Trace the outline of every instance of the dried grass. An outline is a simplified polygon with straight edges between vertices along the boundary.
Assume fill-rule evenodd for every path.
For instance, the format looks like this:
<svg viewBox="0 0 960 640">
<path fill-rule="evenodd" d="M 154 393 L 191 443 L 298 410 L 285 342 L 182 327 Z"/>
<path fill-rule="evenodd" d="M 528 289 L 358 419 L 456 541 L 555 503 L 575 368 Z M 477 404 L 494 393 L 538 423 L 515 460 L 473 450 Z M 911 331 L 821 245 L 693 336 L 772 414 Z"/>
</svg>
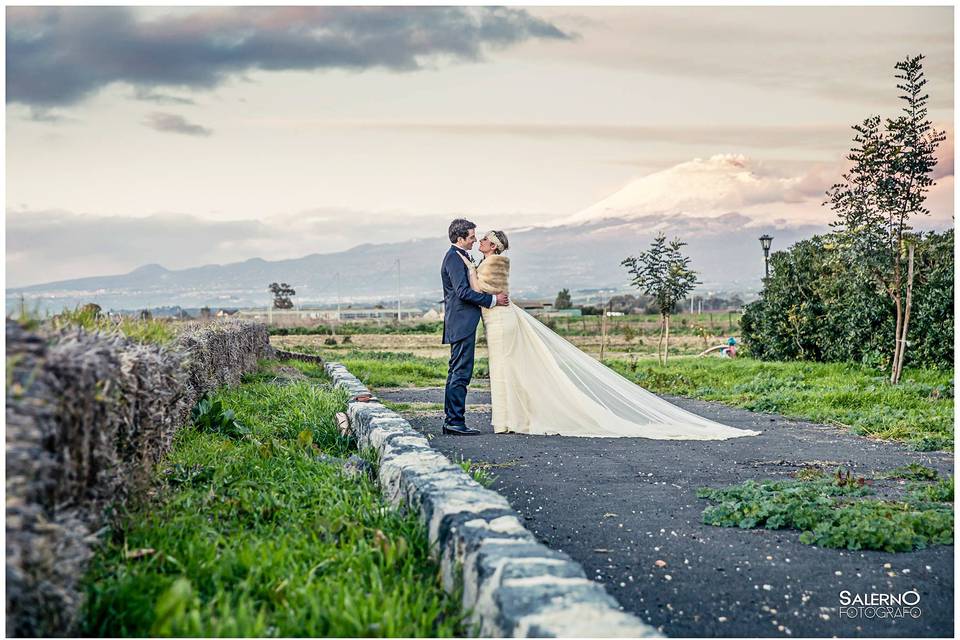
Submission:
<svg viewBox="0 0 960 640">
<path fill-rule="evenodd" d="M 153 464 L 168 450 L 177 429 L 184 424 L 193 405 L 208 390 L 239 383 L 242 374 L 256 370 L 258 359 L 274 357 L 266 326 L 233 320 L 185 327 L 171 346 L 137 343 L 115 333 L 101 333 L 74 326 L 33 334 L 8 318 L 6 327 L 7 355 L 6 461 L 7 525 L 7 635 L 38 636 L 69 634 L 81 602 L 77 587 L 97 538 L 92 534 L 106 521 L 105 507 L 119 504 L 146 479 Z"/>
</svg>

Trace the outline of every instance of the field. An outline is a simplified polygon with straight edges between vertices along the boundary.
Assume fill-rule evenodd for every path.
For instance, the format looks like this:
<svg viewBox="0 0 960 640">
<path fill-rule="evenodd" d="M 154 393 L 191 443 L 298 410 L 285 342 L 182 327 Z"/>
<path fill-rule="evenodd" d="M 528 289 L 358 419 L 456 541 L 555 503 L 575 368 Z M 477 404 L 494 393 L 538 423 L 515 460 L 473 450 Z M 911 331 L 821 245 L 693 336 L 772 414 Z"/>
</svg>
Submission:
<svg viewBox="0 0 960 640">
<path fill-rule="evenodd" d="M 658 364 L 655 354 L 655 339 L 643 338 L 626 343 L 621 336 L 614 336 L 606 348 L 604 362 L 626 377 L 657 393 L 709 400 L 743 408 L 845 427 L 859 434 L 880 439 L 902 441 L 919 450 L 953 450 L 953 371 L 907 369 L 899 386 L 888 385 L 886 373 L 855 364 L 800 362 L 763 362 L 741 356 L 734 360 L 713 356 L 695 357 L 701 350 L 697 336 L 680 336 L 675 341 L 680 344 L 666 367 Z M 276 346 L 295 351 L 313 353 L 344 363 L 359 378 L 374 388 L 444 386 L 450 348 L 440 344 L 440 335 L 392 335 L 356 334 L 344 345 L 344 336 L 273 336 L 271 342 Z M 483 388 L 487 382 L 487 354 L 484 344 L 479 344 L 472 388 Z M 599 354 L 599 338 L 592 336 L 567 336 L 570 341 L 597 358 Z M 337 344 L 324 344 L 335 339 Z"/>
<path fill-rule="evenodd" d="M 409 353 L 426 358 L 449 358 L 449 346 L 441 344 L 441 334 L 354 334 L 349 336 L 349 341 L 344 343 L 345 336 L 311 335 L 301 335 L 273 336 L 270 341 L 276 346 L 295 350 L 295 347 L 308 347 L 336 353 L 359 349 Z M 648 336 L 637 337 L 628 342 L 622 335 L 612 335 L 607 337 L 605 357 L 622 358 L 645 358 L 656 359 L 657 338 Z M 671 355 L 696 355 L 704 350 L 704 340 L 696 336 L 670 336 Z M 566 339 L 591 355 L 599 356 L 602 337 L 591 335 L 565 335 Z M 486 343 L 481 339 L 477 347 L 477 357 L 486 357 Z M 324 344 L 331 339 L 336 340 L 337 344 Z M 708 346 L 721 343 L 717 340 Z"/>
</svg>

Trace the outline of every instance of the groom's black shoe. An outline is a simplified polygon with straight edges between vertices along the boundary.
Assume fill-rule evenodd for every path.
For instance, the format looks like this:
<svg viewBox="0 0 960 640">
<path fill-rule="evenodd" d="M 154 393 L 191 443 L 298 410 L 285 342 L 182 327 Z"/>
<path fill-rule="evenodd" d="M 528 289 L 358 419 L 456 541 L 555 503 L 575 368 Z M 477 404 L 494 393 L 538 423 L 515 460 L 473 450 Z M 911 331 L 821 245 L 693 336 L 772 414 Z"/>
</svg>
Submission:
<svg viewBox="0 0 960 640">
<path fill-rule="evenodd" d="M 455 425 L 447 423 L 443 423 L 442 433 L 445 435 L 478 435 L 481 433 L 479 430 L 468 427 L 464 425 Z"/>
</svg>

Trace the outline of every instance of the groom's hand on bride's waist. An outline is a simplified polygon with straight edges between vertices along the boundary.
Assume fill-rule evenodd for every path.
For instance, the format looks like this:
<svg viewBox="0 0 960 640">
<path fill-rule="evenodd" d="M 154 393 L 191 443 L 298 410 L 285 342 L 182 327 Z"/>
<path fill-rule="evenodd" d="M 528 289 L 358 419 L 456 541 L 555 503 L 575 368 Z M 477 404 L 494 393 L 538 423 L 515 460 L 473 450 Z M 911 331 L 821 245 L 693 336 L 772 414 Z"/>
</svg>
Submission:
<svg viewBox="0 0 960 640">
<path fill-rule="evenodd" d="M 504 306 L 509 305 L 509 296 L 505 293 L 497 293 L 496 296 L 496 305 L 500 306 Z"/>
</svg>

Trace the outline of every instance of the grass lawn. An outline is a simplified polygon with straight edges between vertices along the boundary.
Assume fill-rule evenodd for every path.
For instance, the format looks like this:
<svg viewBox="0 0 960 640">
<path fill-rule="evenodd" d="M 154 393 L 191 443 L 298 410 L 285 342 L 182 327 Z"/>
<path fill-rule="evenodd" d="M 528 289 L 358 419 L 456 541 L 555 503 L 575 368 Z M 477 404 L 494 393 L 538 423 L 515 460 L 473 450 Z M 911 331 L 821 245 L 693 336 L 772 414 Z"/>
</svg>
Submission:
<svg viewBox="0 0 960 640">
<path fill-rule="evenodd" d="M 354 451 L 352 440 L 338 435 L 333 414 L 345 407 L 346 395 L 318 382 L 326 378 L 318 365 L 286 362 L 308 377 L 276 385 L 268 368 L 250 376 L 238 387 L 220 390 L 215 396 L 225 410 L 217 418 L 180 429 L 169 454 L 157 469 L 151 490 L 128 506 L 94 559 L 85 581 L 84 635 L 100 636 L 451 636 L 465 633 L 457 597 L 447 595 L 440 586 L 423 527 L 414 515 L 403 516 L 383 504 L 376 485 L 366 478 L 345 478 L 338 466 L 316 461 L 318 453 L 345 458 Z"/>
<path fill-rule="evenodd" d="M 652 392 L 716 401 L 754 411 L 776 413 L 794 418 L 847 427 L 861 435 L 906 442 L 917 450 L 953 450 L 953 371 L 910 369 L 905 371 L 900 384 L 891 387 L 886 373 L 855 364 L 799 362 L 765 362 L 743 357 L 733 360 L 714 357 L 675 357 L 665 367 L 645 358 L 635 360 L 607 359 L 606 364 Z M 366 350 L 334 351 L 304 346 L 297 349 L 340 361 L 368 385 L 374 387 L 409 387 L 444 386 L 448 361 L 405 353 Z M 486 358 L 478 358 L 473 380 L 483 380 L 488 374 Z"/>
<path fill-rule="evenodd" d="M 368 387 L 441 387 L 445 385 L 448 367 L 448 360 L 444 358 L 430 358 L 407 353 L 367 350 L 333 351 L 304 345 L 294 348 L 297 352 L 315 354 L 342 364 Z M 476 358 L 473 376 L 474 381 L 488 378 L 487 358 Z"/>
<path fill-rule="evenodd" d="M 906 370 L 899 385 L 893 386 L 887 382 L 888 374 L 861 366 L 849 364 L 797 362 L 764 362 L 746 358 L 732 360 L 717 358 L 677 358 L 664 367 L 648 362 L 607 361 L 614 369 L 653 392 L 717 401 L 754 411 L 775 413 L 816 422 L 846 426 L 858 434 L 907 442 L 918 450 L 953 450 L 953 371 Z"/>
</svg>

